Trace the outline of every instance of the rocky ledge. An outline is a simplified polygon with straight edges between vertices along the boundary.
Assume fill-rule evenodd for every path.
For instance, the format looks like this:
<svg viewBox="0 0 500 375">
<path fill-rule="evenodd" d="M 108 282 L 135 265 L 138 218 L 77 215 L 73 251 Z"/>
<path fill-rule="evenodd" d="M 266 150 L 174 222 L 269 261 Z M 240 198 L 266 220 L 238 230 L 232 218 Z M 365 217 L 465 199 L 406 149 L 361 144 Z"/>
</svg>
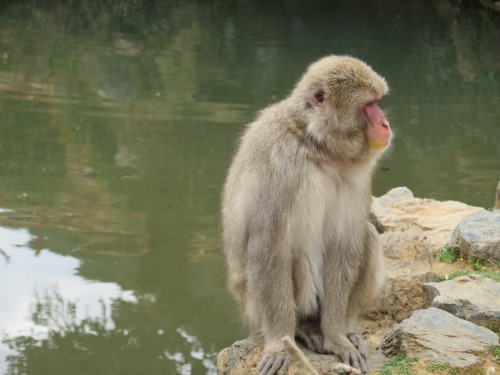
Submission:
<svg viewBox="0 0 500 375">
<path fill-rule="evenodd" d="M 365 337 L 373 349 L 369 358 L 369 373 L 377 374 L 389 357 L 406 354 L 429 363 L 441 363 L 455 369 L 457 374 L 476 373 L 477 368 L 498 366 L 498 358 L 491 354 L 492 350 L 500 351 L 498 332 L 500 325 L 500 285 L 498 281 L 500 262 L 500 210 L 489 211 L 454 201 L 438 201 L 430 199 L 415 198 L 409 189 L 402 187 L 391 190 L 382 197 L 372 199 L 372 220 L 381 234 L 380 238 L 384 251 L 387 270 L 387 279 L 379 302 L 364 316 Z M 262 345 L 258 339 L 246 339 L 222 350 L 218 357 L 219 372 L 223 375 L 253 374 L 262 356 Z M 332 355 L 320 355 L 302 348 L 308 360 L 320 374 L 350 373 L 337 367 L 338 359 Z M 293 363 L 287 374 L 303 374 L 299 363 Z"/>
</svg>

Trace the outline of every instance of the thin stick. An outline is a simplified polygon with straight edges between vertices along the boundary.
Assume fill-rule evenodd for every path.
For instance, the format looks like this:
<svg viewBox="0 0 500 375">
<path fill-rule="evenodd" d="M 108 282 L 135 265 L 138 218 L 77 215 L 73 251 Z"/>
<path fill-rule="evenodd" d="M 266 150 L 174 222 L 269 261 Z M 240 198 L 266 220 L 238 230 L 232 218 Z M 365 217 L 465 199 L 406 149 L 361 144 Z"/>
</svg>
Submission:
<svg viewBox="0 0 500 375">
<path fill-rule="evenodd" d="M 361 371 L 355 368 L 350 366 L 343 363 L 337 363 L 333 366 L 332 370 L 334 374 L 344 374 L 357 375 L 361 375 Z"/>
<path fill-rule="evenodd" d="M 309 361 L 303 352 L 295 343 L 289 336 L 285 336 L 282 340 L 288 353 L 289 353 L 293 360 L 294 361 L 298 361 L 303 367 L 305 371 L 304 374 L 307 375 L 319 375 L 319 374 Z M 345 364 L 341 363 L 337 363 L 326 372 L 329 374 L 349 374 L 354 375 L 358 374 L 361 375 L 361 372 L 357 369 Z"/>
<path fill-rule="evenodd" d="M 284 344 L 286 349 L 293 359 L 301 363 L 306 371 L 305 374 L 308 375 L 320 375 L 311 364 L 305 355 L 302 351 L 288 335 L 282 339 L 283 344 Z"/>
</svg>

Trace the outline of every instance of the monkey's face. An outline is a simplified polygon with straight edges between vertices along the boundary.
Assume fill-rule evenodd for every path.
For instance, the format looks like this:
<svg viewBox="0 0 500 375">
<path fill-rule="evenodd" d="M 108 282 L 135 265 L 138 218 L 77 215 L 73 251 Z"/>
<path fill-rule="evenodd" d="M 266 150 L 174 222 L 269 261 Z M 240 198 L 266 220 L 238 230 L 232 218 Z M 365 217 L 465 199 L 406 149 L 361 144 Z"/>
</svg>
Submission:
<svg viewBox="0 0 500 375">
<path fill-rule="evenodd" d="M 350 94 L 360 93 L 363 95 L 346 95 L 345 90 L 339 90 L 339 84 L 334 90 L 317 89 L 310 99 L 314 106 L 315 119 L 309 129 L 317 138 L 328 144 L 328 148 L 336 158 L 355 161 L 372 157 L 378 157 L 390 144 L 392 136 L 390 125 L 380 106 L 380 101 L 372 91 L 367 88 L 357 91 L 351 91 Z"/>
<path fill-rule="evenodd" d="M 319 141 L 323 142 L 333 157 L 339 159 L 355 161 L 378 156 L 389 146 L 392 135 L 389 123 L 379 105 L 380 99 L 388 93 L 388 87 L 386 81 L 365 63 L 357 59 L 346 56 L 329 56 L 312 64 L 296 87 L 296 93 L 301 96 L 301 90 L 305 87 L 307 98 L 307 111 L 309 119 L 308 133 Z"/>
</svg>

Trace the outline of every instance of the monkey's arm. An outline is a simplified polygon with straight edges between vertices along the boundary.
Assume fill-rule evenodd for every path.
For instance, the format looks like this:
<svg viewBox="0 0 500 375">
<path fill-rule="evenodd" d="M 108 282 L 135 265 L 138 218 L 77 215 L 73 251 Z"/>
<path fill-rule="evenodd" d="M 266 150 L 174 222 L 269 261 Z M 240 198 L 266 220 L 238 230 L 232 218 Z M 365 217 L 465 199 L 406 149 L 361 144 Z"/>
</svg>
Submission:
<svg viewBox="0 0 500 375">
<path fill-rule="evenodd" d="M 261 317 L 261 330 L 265 339 L 264 356 L 259 366 L 259 375 L 269 375 L 274 374 L 279 370 L 284 373 L 290 364 L 290 359 L 281 340 L 286 335 L 294 338 L 295 332 L 295 312 L 292 270 L 292 252 L 286 231 L 286 223 L 283 219 L 284 215 L 280 212 L 281 208 L 277 207 L 277 202 L 273 200 L 259 207 L 265 207 L 265 211 L 254 216 L 247 246 L 248 266 L 247 270 L 248 276 L 249 302 Z"/>
<path fill-rule="evenodd" d="M 284 147 L 279 144 L 267 153 L 259 154 L 246 171 L 250 174 L 258 166 L 261 178 L 253 183 L 248 202 L 255 202 L 252 208 L 248 210 L 247 225 L 248 240 L 246 248 L 249 305 L 258 317 L 259 327 L 264 336 L 265 343 L 264 356 L 259 366 L 259 375 L 271 375 L 279 370 L 284 373 L 288 367 L 290 359 L 281 340 L 286 335 L 295 337 L 296 317 L 293 278 L 293 253 L 289 232 L 290 213 L 297 189 L 299 169 L 296 164 L 296 155 L 290 153 L 290 142 Z"/>
</svg>

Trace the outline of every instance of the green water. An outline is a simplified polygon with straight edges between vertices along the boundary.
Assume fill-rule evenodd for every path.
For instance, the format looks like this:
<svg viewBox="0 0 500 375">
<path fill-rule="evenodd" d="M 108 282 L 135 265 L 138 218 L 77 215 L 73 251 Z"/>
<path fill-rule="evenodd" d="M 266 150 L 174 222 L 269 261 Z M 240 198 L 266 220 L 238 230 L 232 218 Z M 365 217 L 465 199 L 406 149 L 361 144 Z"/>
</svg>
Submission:
<svg viewBox="0 0 500 375">
<path fill-rule="evenodd" d="M 394 186 L 408 186 L 417 196 L 457 200 L 486 207 L 493 206 L 494 190 L 500 175 L 500 16 L 479 7 L 456 7 L 453 2 L 347 1 L 153 1 L 144 6 L 138 1 L 32 1 L 3 1 L 0 9 L 0 374 L 215 374 L 215 352 L 246 336 L 237 319 L 236 309 L 224 286 L 224 268 L 219 239 L 219 195 L 236 139 L 256 111 L 287 94 L 308 63 L 325 54 L 351 54 L 366 60 L 387 79 L 392 89 L 384 104 L 397 134 L 391 154 L 382 161 L 375 177 L 374 193 L 379 196 Z"/>
</svg>

